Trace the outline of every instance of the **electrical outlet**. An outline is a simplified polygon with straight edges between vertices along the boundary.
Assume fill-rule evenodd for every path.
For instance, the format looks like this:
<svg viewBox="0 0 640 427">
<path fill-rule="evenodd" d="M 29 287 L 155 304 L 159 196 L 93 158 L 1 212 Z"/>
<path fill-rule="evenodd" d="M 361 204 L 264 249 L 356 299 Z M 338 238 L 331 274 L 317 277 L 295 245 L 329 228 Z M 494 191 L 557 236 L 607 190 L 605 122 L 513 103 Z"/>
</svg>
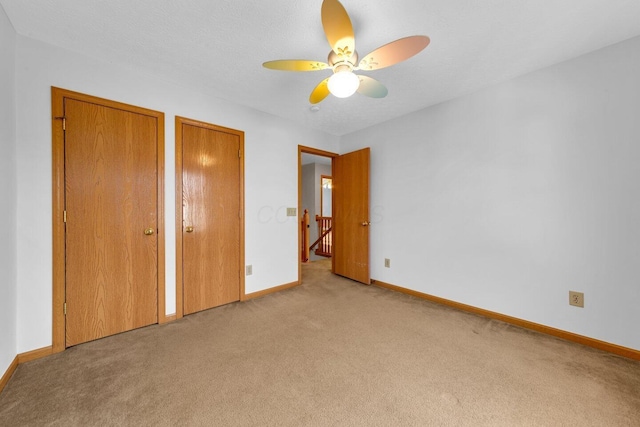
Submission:
<svg viewBox="0 0 640 427">
<path fill-rule="evenodd" d="M 297 208 L 287 208 L 287 216 L 291 217 L 292 216 L 296 216 L 297 214 Z"/>
<path fill-rule="evenodd" d="M 584 308 L 584 294 L 580 292 L 570 291 L 569 292 L 569 304 L 573 306 L 580 307 Z"/>
<path fill-rule="evenodd" d="M 246 268 L 246 276 L 248 276 L 252 275 L 252 265 L 247 265 Z"/>
<path fill-rule="evenodd" d="M 390 268 L 390 260 L 389 258 L 385 258 L 384 263 L 384 265 L 386 268 Z"/>
</svg>

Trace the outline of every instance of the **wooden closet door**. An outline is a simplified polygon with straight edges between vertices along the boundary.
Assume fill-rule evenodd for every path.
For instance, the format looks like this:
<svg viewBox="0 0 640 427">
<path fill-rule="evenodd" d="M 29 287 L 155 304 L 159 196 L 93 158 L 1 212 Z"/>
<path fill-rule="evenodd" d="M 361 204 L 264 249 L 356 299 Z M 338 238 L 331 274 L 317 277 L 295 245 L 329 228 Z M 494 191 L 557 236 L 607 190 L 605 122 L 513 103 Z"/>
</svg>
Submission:
<svg viewBox="0 0 640 427">
<path fill-rule="evenodd" d="M 242 132 L 192 122 L 181 124 L 182 144 L 182 198 L 183 216 L 182 239 L 183 303 L 184 315 L 240 300 L 242 266 L 241 247 L 242 225 L 241 150 Z"/>
<path fill-rule="evenodd" d="M 66 347 L 70 346 L 158 322 L 158 243 L 157 234 L 158 220 L 157 119 L 143 114 L 74 99 L 65 99 L 65 199 L 66 221 L 65 245 L 66 257 Z"/>
</svg>

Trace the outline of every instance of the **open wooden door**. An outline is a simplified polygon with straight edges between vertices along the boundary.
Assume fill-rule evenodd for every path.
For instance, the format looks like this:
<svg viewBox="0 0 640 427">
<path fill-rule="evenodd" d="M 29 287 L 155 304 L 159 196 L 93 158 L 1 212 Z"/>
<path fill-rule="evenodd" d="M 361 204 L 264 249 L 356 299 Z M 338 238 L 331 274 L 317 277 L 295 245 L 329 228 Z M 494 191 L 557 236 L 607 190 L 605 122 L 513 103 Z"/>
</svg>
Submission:
<svg viewBox="0 0 640 427">
<path fill-rule="evenodd" d="M 369 255 L 369 174 L 370 148 L 365 148 L 360 150 L 339 156 L 334 158 L 332 167 L 333 181 L 333 255 L 332 260 L 334 273 L 365 284 L 370 284 Z"/>
</svg>

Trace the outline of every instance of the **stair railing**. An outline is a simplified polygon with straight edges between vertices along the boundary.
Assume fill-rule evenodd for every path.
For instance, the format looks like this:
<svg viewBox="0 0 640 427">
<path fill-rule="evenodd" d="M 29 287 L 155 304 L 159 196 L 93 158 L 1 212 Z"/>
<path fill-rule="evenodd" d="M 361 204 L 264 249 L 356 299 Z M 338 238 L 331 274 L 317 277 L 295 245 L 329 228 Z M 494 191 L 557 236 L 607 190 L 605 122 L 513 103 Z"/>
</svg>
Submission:
<svg viewBox="0 0 640 427">
<path fill-rule="evenodd" d="M 316 220 L 318 228 L 318 234 L 319 238 L 310 246 L 310 250 L 315 250 L 315 254 L 320 256 L 331 257 L 332 255 L 332 217 L 324 217 L 316 215 Z"/>
<path fill-rule="evenodd" d="M 301 233 L 302 237 L 301 252 L 301 262 L 308 262 L 309 260 L 310 248 L 308 244 L 310 239 L 309 220 L 309 214 L 306 208 L 302 217 L 301 224 Z"/>
</svg>

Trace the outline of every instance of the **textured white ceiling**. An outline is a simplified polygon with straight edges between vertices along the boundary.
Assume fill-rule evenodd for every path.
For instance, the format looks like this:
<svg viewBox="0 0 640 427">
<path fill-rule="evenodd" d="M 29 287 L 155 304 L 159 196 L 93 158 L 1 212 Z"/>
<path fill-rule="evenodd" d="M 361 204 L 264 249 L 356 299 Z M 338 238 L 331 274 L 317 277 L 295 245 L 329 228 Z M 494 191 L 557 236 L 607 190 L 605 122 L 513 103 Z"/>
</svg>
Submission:
<svg viewBox="0 0 640 427">
<path fill-rule="evenodd" d="M 341 0 L 351 18 L 356 36 L 356 47 L 361 56 L 386 43 L 405 36 L 423 34 L 431 37 L 431 45 L 417 56 L 387 69 L 364 73 L 376 78 L 388 87 L 389 95 L 383 99 L 370 99 L 357 94 L 347 99 L 327 98 L 316 113 L 309 110 L 308 96 L 317 83 L 331 74 L 329 70 L 305 73 L 282 72 L 264 69 L 261 65 L 264 61 L 279 59 L 314 59 L 325 61 L 330 50 L 322 29 L 320 11 L 322 0 L 55 0 L 0 0 L 16 30 L 19 34 L 109 61 L 125 62 L 195 87 L 206 93 L 295 121 L 302 125 L 341 135 L 414 111 L 636 36 L 640 35 L 640 0 Z"/>
</svg>

